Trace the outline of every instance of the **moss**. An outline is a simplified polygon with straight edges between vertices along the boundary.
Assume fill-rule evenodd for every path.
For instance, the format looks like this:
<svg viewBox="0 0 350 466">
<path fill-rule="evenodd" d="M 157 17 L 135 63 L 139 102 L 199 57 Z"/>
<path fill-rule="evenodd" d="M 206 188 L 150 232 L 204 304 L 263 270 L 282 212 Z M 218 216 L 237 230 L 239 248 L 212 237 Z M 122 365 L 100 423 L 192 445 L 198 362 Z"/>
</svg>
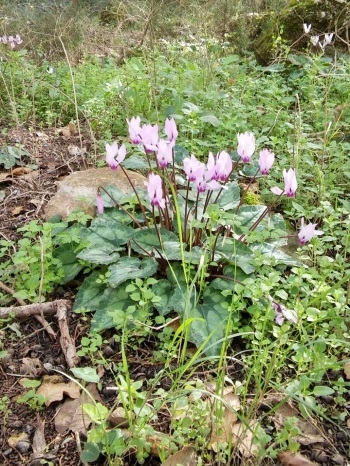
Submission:
<svg viewBox="0 0 350 466">
<path fill-rule="evenodd" d="M 244 197 L 244 204 L 251 205 L 258 205 L 262 202 L 260 202 L 260 198 L 257 194 L 250 190 L 248 190 Z"/>
</svg>

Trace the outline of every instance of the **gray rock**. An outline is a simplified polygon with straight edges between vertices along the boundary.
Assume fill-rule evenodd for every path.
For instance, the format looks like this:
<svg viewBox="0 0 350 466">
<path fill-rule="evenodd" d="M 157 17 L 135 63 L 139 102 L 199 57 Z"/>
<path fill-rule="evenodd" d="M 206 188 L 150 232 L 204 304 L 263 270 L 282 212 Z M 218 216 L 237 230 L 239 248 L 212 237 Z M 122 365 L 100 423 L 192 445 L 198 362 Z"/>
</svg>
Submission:
<svg viewBox="0 0 350 466">
<path fill-rule="evenodd" d="M 75 210 L 82 209 L 84 212 L 93 216 L 96 214 L 95 200 L 98 187 L 105 187 L 109 185 L 114 185 L 127 194 L 132 189 L 127 178 L 121 169 L 112 170 L 108 167 L 102 168 L 95 168 L 72 173 L 59 182 L 56 194 L 51 198 L 46 207 L 44 217 L 46 221 L 55 215 L 60 215 L 64 219 Z M 144 187 L 146 179 L 145 177 L 135 172 L 127 170 L 128 175 L 136 187 Z"/>
</svg>

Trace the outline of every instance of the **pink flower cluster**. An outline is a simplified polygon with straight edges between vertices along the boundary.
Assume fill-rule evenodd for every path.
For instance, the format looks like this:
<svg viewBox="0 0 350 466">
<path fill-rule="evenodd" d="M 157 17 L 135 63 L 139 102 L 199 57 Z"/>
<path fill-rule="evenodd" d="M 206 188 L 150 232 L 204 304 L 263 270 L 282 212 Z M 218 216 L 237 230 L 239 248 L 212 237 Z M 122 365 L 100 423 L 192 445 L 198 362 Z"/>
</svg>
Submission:
<svg viewBox="0 0 350 466">
<path fill-rule="evenodd" d="M 183 160 L 183 169 L 189 183 L 194 182 L 198 192 L 211 191 L 224 188 L 234 168 L 232 159 L 226 151 L 220 151 L 216 156 L 210 151 L 206 164 L 200 161 L 193 155 Z M 173 118 L 166 120 L 164 128 L 165 138 L 159 137 L 159 125 L 142 124 L 139 116 L 127 120 L 130 138 L 134 144 L 143 144 L 146 153 L 155 152 L 159 169 L 165 169 L 169 163 L 173 163 L 173 151 L 178 135 L 176 124 Z M 165 200 L 163 190 L 163 181 L 160 175 L 150 172 L 148 183 L 148 194 L 152 205 L 161 208 L 165 208 Z M 256 143 L 254 135 L 249 132 L 237 134 L 237 152 L 243 163 L 249 163 L 255 151 Z M 273 187 L 270 191 L 279 196 L 285 194 L 289 197 L 294 197 L 298 186 L 295 169 L 291 168 L 289 170 L 283 169 L 284 183 L 284 189 Z M 119 145 L 116 141 L 111 144 L 106 143 L 106 161 L 114 171 L 125 158 L 126 154 L 126 148 L 124 144 Z M 262 175 L 267 175 L 275 162 L 275 155 L 267 149 L 262 149 L 259 154 L 259 170 Z M 301 227 L 298 237 L 299 243 L 303 245 L 315 236 L 322 235 L 322 231 L 316 231 L 317 224 L 309 224 L 304 227 L 304 219 L 301 219 Z M 97 200 L 98 212 L 103 213 L 103 198 L 99 195 Z"/>
<path fill-rule="evenodd" d="M 144 147 L 147 153 L 153 152 L 157 152 L 157 159 L 161 167 L 164 168 L 172 161 L 172 150 L 175 144 L 178 134 L 176 124 L 173 118 L 166 120 L 164 130 L 164 131 L 168 139 L 160 138 L 159 133 L 159 126 L 147 124 L 141 126 L 141 118 L 139 117 L 133 117 L 129 120 L 127 120 L 129 128 L 129 134 L 130 138 L 134 144 L 142 144 Z"/>
<path fill-rule="evenodd" d="M 16 48 L 15 47 L 23 42 L 19 34 L 15 34 L 17 35 L 15 37 L 11 35 L 9 36 L 3 35 L 5 36 L 0 36 L 0 44 L 1 42 L 4 44 L 9 44 L 12 49 Z"/>
</svg>

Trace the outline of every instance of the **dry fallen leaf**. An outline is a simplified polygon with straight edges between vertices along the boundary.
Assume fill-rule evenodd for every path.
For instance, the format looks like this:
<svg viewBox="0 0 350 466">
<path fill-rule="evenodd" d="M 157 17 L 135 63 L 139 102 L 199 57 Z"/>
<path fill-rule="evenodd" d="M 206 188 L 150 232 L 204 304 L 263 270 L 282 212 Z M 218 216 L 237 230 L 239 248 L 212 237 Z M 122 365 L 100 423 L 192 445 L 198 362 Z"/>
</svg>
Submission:
<svg viewBox="0 0 350 466">
<path fill-rule="evenodd" d="M 11 214 L 15 216 L 20 214 L 24 209 L 24 206 L 17 206 L 12 210 Z"/>
<path fill-rule="evenodd" d="M 32 170 L 32 169 L 25 167 L 16 167 L 18 168 L 14 168 L 8 176 L 22 176 L 22 175 L 30 173 Z"/>
<path fill-rule="evenodd" d="M 243 424 L 239 422 L 235 424 L 232 429 L 232 444 L 236 446 L 241 454 L 245 457 L 250 457 L 254 455 L 259 449 L 258 445 L 253 443 L 254 438 L 253 434 L 258 424 L 256 421 L 251 421 L 248 426 Z"/>
<path fill-rule="evenodd" d="M 66 400 L 61 406 L 55 418 L 55 426 L 56 430 L 60 435 L 64 432 L 69 430 L 73 432 L 78 432 L 85 433 L 92 422 L 90 418 L 84 411 L 82 406 L 83 404 L 92 403 L 92 401 L 85 394 L 84 398 L 80 397 L 74 400 Z"/>
<path fill-rule="evenodd" d="M 20 367 L 20 374 L 23 375 L 28 375 L 36 377 L 37 376 L 41 375 L 41 374 L 43 370 L 43 366 L 39 358 L 23 358 L 22 360 L 22 364 Z"/>
<path fill-rule="evenodd" d="M 37 425 L 33 439 L 32 443 L 32 447 L 34 455 L 38 457 L 43 454 L 46 448 L 45 433 L 44 431 L 45 429 L 44 423 L 38 414 L 37 417 Z"/>
<path fill-rule="evenodd" d="M 213 425 L 213 430 L 211 439 L 211 443 L 214 448 L 214 450 L 218 442 L 229 442 L 232 436 L 232 430 L 234 425 L 237 421 L 237 417 L 236 412 L 241 408 L 239 397 L 232 393 L 232 387 L 228 387 L 231 389 L 225 395 L 224 393 L 223 400 L 225 405 L 223 415 L 223 419 L 224 423 L 221 432 L 219 431 Z"/>
<path fill-rule="evenodd" d="M 347 379 L 350 379 L 350 362 L 346 362 L 344 365 L 344 372 Z"/>
<path fill-rule="evenodd" d="M 67 383 L 62 382 L 58 382 L 53 378 L 57 376 L 49 377 L 44 378 L 42 385 L 38 388 L 37 393 L 46 397 L 45 405 L 48 406 L 53 402 L 62 400 L 64 395 L 66 395 L 74 399 L 79 398 L 80 394 L 80 387 L 75 383 L 71 381 Z"/>
<path fill-rule="evenodd" d="M 128 428 L 129 426 L 129 422 L 126 416 L 124 408 L 121 406 L 119 406 L 109 415 L 108 420 L 111 425 L 115 427 L 122 428 Z"/>
<path fill-rule="evenodd" d="M 162 463 L 162 466 L 175 466 L 179 465 L 186 466 L 195 466 L 197 463 L 197 456 L 194 448 L 190 446 L 186 446 L 188 447 L 185 447 L 181 450 L 170 456 Z"/>
<path fill-rule="evenodd" d="M 300 433 L 295 436 L 295 440 L 299 443 L 303 445 L 309 445 L 315 443 L 324 443 L 324 438 L 316 427 L 309 421 L 301 417 L 298 410 L 292 406 L 288 404 L 284 404 L 277 409 L 274 415 L 274 421 L 275 427 L 277 431 L 283 428 L 286 419 L 290 417 L 294 417 L 297 419 L 296 426 L 299 429 Z"/>
<path fill-rule="evenodd" d="M 57 414 L 55 417 L 55 425 L 56 431 L 60 434 L 68 430 L 75 432 L 87 433 L 85 432 L 92 422 L 90 418 L 84 410 L 82 405 L 85 404 L 92 403 L 92 400 L 83 392 L 78 399 L 71 400 L 67 400 L 61 405 Z M 100 397 L 95 384 L 88 384 L 86 388 L 96 401 L 101 401 Z"/>
<path fill-rule="evenodd" d="M 282 452 L 278 453 L 277 458 L 284 466 L 319 466 L 319 464 L 311 461 L 307 459 L 307 458 L 300 454 L 291 452 L 289 451 L 284 451 L 286 452 Z"/>
</svg>

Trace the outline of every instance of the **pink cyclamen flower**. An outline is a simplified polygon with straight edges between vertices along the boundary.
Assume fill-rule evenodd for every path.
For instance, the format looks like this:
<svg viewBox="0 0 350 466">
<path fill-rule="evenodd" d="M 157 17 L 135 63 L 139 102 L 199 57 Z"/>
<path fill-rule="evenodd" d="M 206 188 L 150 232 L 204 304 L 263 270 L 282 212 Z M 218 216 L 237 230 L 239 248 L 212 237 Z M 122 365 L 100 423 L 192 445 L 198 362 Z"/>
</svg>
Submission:
<svg viewBox="0 0 350 466">
<path fill-rule="evenodd" d="M 301 245 L 303 245 L 307 242 L 311 240 L 314 236 L 318 236 L 323 234 L 324 232 L 320 230 L 316 230 L 317 223 L 315 224 L 309 223 L 308 225 L 304 226 L 304 218 L 301 218 L 301 226 L 300 231 L 298 235 L 298 240 Z"/>
<path fill-rule="evenodd" d="M 267 175 L 273 164 L 275 159 L 274 153 L 273 153 L 266 149 L 262 149 L 264 150 L 260 151 L 258 164 L 259 162 L 260 170 L 262 175 Z"/>
<path fill-rule="evenodd" d="M 128 124 L 129 134 L 130 138 L 134 144 L 139 144 L 141 141 L 140 133 L 141 129 L 140 125 L 141 119 L 138 115 L 136 118 L 134 117 L 131 118 L 130 121 L 128 119 L 126 120 Z"/>
<path fill-rule="evenodd" d="M 298 186 L 295 171 L 295 169 L 291 168 L 287 171 L 285 168 L 283 171 L 284 180 L 285 184 L 285 189 L 283 190 L 279 189 L 281 188 L 275 187 L 271 188 L 271 190 L 274 194 L 278 195 L 285 194 L 289 197 L 294 197 Z"/>
<path fill-rule="evenodd" d="M 218 189 L 223 188 L 223 186 L 218 183 L 218 182 L 214 180 L 208 181 L 207 172 L 206 173 L 197 177 L 195 181 L 197 190 L 201 193 L 201 192 L 217 190 Z"/>
<path fill-rule="evenodd" d="M 157 144 L 158 146 L 159 138 L 159 129 L 158 125 L 153 125 L 147 124 L 149 125 L 144 125 L 142 126 L 140 131 L 141 143 L 144 145 L 146 152 L 150 152 L 157 151 L 158 149 Z"/>
<path fill-rule="evenodd" d="M 232 169 L 232 160 L 230 156 L 226 151 L 222 151 L 217 155 L 216 164 L 218 168 L 219 177 L 221 181 L 227 181 L 228 178 L 231 173 Z"/>
<path fill-rule="evenodd" d="M 100 193 L 99 191 L 96 197 L 97 212 L 100 214 L 103 214 L 104 212 L 104 204 L 103 199 Z"/>
<path fill-rule="evenodd" d="M 248 163 L 250 160 L 255 150 L 255 138 L 253 134 L 249 132 L 244 132 L 246 133 L 238 133 L 237 138 L 238 142 L 238 146 L 237 151 L 241 158 L 244 163 Z"/>
<path fill-rule="evenodd" d="M 216 160 L 211 152 L 209 154 L 207 165 L 206 179 L 211 180 L 218 181 L 219 179 L 222 181 L 226 181 L 231 173 L 232 169 L 232 160 L 228 153 L 223 151 L 217 154 Z"/>
<path fill-rule="evenodd" d="M 165 208 L 165 200 L 163 196 L 162 183 L 161 177 L 151 172 L 149 175 L 148 190 L 148 194 L 152 205 L 154 206 L 158 206 L 162 208 Z"/>
<path fill-rule="evenodd" d="M 217 166 L 215 158 L 212 152 L 209 152 L 208 160 L 207 165 L 207 177 L 208 179 L 218 181 L 220 177 L 219 171 L 219 167 Z"/>
<path fill-rule="evenodd" d="M 178 133 L 176 125 L 174 118 L 169 119 L 167 118 L 165 122 L 165 126 L 164 130 L 168 138 L 168 141 L 171 143 L 172 147 L 175 145 L 176 140 L 178 136 Z"/>
<path fill-rule="evenodd" d="M 1 37 L 3 43 L 6 44 L 7 42 L 7 36 L 5 35 L 3 35 L 2 38 Z"/>
<path fill-rule="evenodd" d="M 275 310 L 276 316 L 275 322 L 279 325 L 281 326 L 284 322 L 285 319 L 293 323 L 297 323 L 297 314 L 295 310 L 292 310 L 286 309 L 286 307 L 281 304 L 273 302 L 272 301 L 272 306 Z"/>
<path fill-rule="evenodd" d="M 191 158 L 188 158 L 188 157 L 183 160 L 184 170 L 186 174 L 189 181 L 196 181 L 197 178 L 199 178 L 203 177 L 205 170 L 205 165 L 197 160 L 195 156 L 191 154 Z"/>
<path fill-rule="evenodd" d="M 163 139 L 160 139 L 158 143 L 157 160 L 161 168 L 165 168 L 169 162 L 170 163 L 171 163 L 173 159 L 171 142 L 170 143 Z"/>
<path fill-rule="evenodd" d="M 22 43 L 23 42 L 19 34 L 16 34 L 16 36 L 14 40 L 15 40 L 18 45 Z"/>
<path fill-rule="evenodd" d="M 126 153 L 126 149 L 123 143 L 118 149 L 118 143 L 116 140 L 114 143 L 110 145 L 106 142 L 106 161 L 109 165 L 111 169 L 117 169 L 118 165 L 125 159 Z"/>
<path fill-rule="evenodd" d="M 290 310 L 286 309 L 286 307 L 281 304 L 274 301 L 270 295 L 268 295 L 268 298 L 276 314 L 275 322 L 279 325 L 281 326 L 284 322 L 285 319 L 293 323 L 297 323 L 297 312 L 294 310 Z"/>
</svg>

